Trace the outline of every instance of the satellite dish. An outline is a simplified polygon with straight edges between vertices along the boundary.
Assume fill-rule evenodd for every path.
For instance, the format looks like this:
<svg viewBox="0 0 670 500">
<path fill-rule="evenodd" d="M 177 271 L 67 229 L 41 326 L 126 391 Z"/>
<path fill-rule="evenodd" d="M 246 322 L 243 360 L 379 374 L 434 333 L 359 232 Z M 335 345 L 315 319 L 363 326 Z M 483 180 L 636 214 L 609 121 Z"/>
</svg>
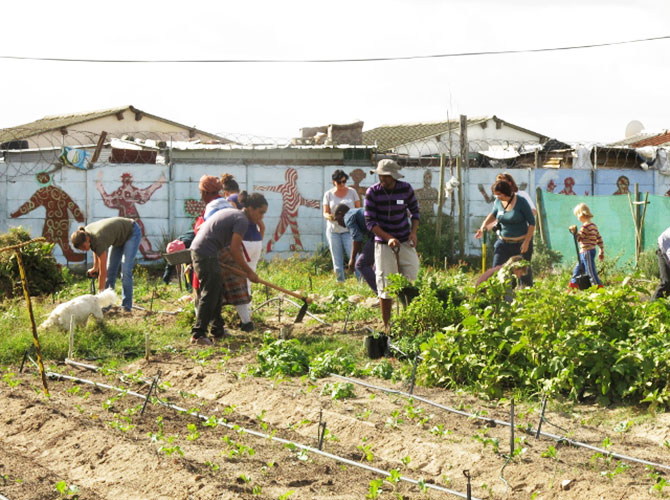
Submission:
<svg viewBox="0 0 670 500">
<path fill-rule="evenodd" d="M 636 120 L 632 120 L 627 124 L 625 131 L 625 137 L 628 138 L 638 134 L 644 130 L 644 125 L 640 121 Z"/>
</svg>

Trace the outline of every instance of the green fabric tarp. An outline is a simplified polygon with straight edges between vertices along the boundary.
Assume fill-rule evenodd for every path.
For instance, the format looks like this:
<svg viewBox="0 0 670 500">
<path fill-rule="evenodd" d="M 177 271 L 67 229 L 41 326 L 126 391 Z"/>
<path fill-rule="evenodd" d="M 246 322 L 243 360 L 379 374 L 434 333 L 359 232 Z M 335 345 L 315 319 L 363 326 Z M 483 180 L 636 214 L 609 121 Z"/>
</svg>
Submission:
<svg viewBox="0 0 670 500">
<path fill-rule="evenodd" d="M 604 242 L 606 259 L 617 259 L 617 267 L 631 266 L 634 260 L 635 234 L 634 224 L 628 197 L 623 195 L 613 196 L 571 196 L 542 192 L 542 197 L 546 237 L 550 248 L 561 252 L 563 256 L 563 264 L 574 265 L 577 259 L 573 238 L 568 229 L 570 225 L 580 225 L 572 210 L 578 203 L 586 203 L 594 215 L 593 222 L 597 225 Z M 643 236 L 643 250 L 652 250 L 656 248 L 657 237 L 670 225 L 670 197 L 650 195 L 644 223 Z M 644 200 L 644 194 L 640 194 L 640 200 Z M 639 205 L 641 214 L 644 206 Z"/>
</svg>

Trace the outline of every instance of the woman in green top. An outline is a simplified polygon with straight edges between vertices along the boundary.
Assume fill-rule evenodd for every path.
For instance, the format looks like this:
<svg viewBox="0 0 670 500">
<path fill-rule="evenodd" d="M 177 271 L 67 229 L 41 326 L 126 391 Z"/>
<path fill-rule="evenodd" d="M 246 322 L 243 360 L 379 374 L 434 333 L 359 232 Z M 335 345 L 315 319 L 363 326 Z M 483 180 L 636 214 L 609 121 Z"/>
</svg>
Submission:
<svg viewBox="0 0 670 500">
<path fill-rule="evenodd" d="M 530 262 L 532 257 L 533 249 L 532 241 L 536 222 L 531 208 L 527 201 L 515 193 L 509 183 L 498 179 L 491 188 L 496 199 L 492 212 L 487 216 L 482 225 L 475 234 L 475 238 L 481 238 L 484 230 L 491 230 L 498 226 L 500 239 L 498 239 L 494 245 L 493 267 L 504 265 L 513 255 L 522 255 L 524 260 Z M 532 276 L 529 272 L 520 279 L 523 285 L 532 286 Z"/>
<path fill-rule="evenodd" d="M 140 226 L 131 219 L 120 217 L 114 217 L 94 222 L 73 232 L 71 236 L 72 245 L 77 249 L 85 251 L 91 250 L 94 254 L 94 266 L 86 272 L 88 276 L 98 276 L 98 284 L 100 292 L 106 288 L 114 288 L 119 269 L 121 265 L 122 289 L 122 305 L 126 311 L 130 311 L 132 307 L 133 285 L 133 269 L 137 252 L 141 241 L 142 235 Z M 109 250 L 109 260 L 107 255 Z"/>
</svg>

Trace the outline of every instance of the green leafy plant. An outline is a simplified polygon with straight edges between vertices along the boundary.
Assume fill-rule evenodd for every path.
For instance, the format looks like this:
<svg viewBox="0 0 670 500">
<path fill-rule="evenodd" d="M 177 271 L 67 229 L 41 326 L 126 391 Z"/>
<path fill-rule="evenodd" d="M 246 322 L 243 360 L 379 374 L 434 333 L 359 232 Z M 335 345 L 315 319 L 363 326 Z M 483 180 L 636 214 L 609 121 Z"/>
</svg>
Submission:
<svg viewBox="0 0 670 500">
<path fill-rule="evenodd" d="M 308 357 L 297 339 L 273 339 L 269 334 L 264 337 L 263 345 L 257 355 L 258 366 L 251 370 L 255 376 L 273 377 L 278 375 L 295 376 L 299 376 L 307 373 L 309 365 Z"/>
<path fill-rule="evenodd" d="M 351 383 L 339 383 L 338 382 L 331 384 L 325 384 L 321 392 L 322 395 L 329 395 L 332 399 L 341 400 L 339 399 L 353 398 L 357 395 L 355 395 L 354 385 Z"/>
<path fill-rule="evenodd" d="M 62 499 L 69 498 L 74 500 L 78 498 L 77 492 L 78 494 L 79 488 L 75 485 L 69 485 L 63 480 L 55 483 L 54 488 L 59 494 Z"/>
</svg>

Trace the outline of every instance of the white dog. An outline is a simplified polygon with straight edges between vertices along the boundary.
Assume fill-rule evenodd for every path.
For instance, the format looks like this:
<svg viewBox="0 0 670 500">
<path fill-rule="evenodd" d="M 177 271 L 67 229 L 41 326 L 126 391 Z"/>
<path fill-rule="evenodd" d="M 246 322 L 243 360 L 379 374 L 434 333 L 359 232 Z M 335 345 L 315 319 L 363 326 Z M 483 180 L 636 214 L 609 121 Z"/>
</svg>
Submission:
<svg viewBox="0 0 670 500">
<path fill-rule="evenodd" d="M 119 304 L 120 301 L 118 296 L 113 289 L 109 288 L 96 295 L 88 294 L 80 296 L 59 305 L 52 311 L 47 319 L 40 325 L 39 329 L 48 329 L 52 327 L 58 327 L 66 331 L 70 328 L 71 317 L 75 324 L 81 324 L 85 323 L 91 314 L 99 321 L 103 319 L 102 309 L 109 306 Z"/>
</svg>

